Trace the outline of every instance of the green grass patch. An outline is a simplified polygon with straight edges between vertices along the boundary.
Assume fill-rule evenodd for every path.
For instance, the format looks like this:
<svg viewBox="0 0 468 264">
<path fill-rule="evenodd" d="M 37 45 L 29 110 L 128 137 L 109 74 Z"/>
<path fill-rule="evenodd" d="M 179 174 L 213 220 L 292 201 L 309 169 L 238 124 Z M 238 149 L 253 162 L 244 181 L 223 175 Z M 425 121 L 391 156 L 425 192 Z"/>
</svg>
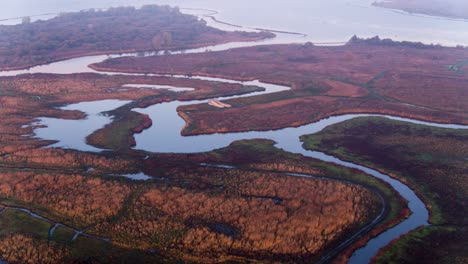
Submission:
<svg viewBox="0 0 468 264">
<path fill-rule="evenodd" d="M 49 230 L 52 225 L 49 222 L 32 217 L 28 214 L 24 212 L 12 209 L 8 209 L 0 215 L 0 236 L 17 233 L 27 233 L 34 234 L 45 239 L 47 238 Z"/>
<path fill-rule="evenodd" d="M 112 123 L 108 125 L 103 128 L 96 131 L 87 137 L 88 143 L 94 146 L 102 149 L 121 150 L 125 150 L 131 148 L 134 144 L 132 135 L 132 131 L 136 128 L 142 125 L 144 121 L 144 117 L 142 114 L 135 112 L 131 111 L 127 112 L 120 116 L 121 112 L 117 113 L 118 116 L 116 118 Z"/>
<path fill-rule="evenodd" d="M 13 197 L 4 198 L 6 197 L 0 197 L 0 202 L 4 205 L 14 207 L 26 208 L 39 215 L 48 219 L 53 219 L 53 220 L 73 227 L 78 229 L 87 227 L 83 223 L 75 222 L 55 211 L 47 209 L 47 208 L 39 204 L 33 203 L 29 203 L 16 199 Z"/>
<path fill-rule="evenodd" d="M 463 228 L 448 226 L 431 226 L 427 227 L 421 227 L 400 239 L 393 244 L 376 259 L 375 263 L 379 264 L 421 263 L 436 263 L 459 264 L 465 263 L 468 259 L 468 253 L 465 248 L 468 248 L 468 228 Z"/>
<path fill-rule="evenodd" d="M 56 228 L 53 234 L 50 238 L 52 240 L 58 243 L 65 244 L 70 244 L 75 233 L 71 230 L 69 228 L 65 228 L 65 227 L 60 226 Z"/>
</svg>

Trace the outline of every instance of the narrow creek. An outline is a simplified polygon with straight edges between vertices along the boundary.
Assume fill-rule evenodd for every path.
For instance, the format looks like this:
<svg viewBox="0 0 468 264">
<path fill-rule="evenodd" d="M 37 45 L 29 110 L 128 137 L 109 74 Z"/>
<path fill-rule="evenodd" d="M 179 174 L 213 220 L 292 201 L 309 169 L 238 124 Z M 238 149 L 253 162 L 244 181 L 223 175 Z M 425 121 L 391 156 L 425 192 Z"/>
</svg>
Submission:
<svg viewBox="0 0 468 264">
<path fill-rule="evenodd" d="M 0 215 L 4 214 L 6 211 L 10 210 L 19 211 L 27 214 L 34 218 L 50 223 L 52 225 L 49 230 L 48 234 L 48 238 L 49 240 L 53 238 L 54 233 L 57 228 L 60 227 L 67 229 L 73 232 L 74 234 L 70 241 L 72 241 L 76 240 L 80 235 L 83 236 L 108 242 L 110 241 L 109 239 L 92 235 L 86 233 L 86 231 L 92 228 L 93 227 L 89 227 L 82 230 L 79 230 L 65 224 L 60 223 L 49 219 L 34 212 L 29 209 L 20 207 L 12 206 L 6 206 L 1 210 L 0 211 Z"/>
<path fill-rule="evenodd" d="M 177 107 L 184 105 L 207 103 L 207 100 L 177 101 L 157 104 L 144 109 L 138 108 L 132 110 L 150 115 L 154 125 L 140 134 L 135 135 L 137 149 L 161 153 L 193 153 L 209 151 L 227 146 L 232 142 L 237 140 L 261 138 L 274 140 L 277 147 L 286 151 L 361 170 L 388 183 L 404 198 L 408 201 L 411 212 L 411 216 L 395 226 L 373 238 L 363 247 L 354 252 L 349 262 L 353 264 L 368 263 L 376 253 L 394 239 L 420 226 L 428 225 L 429 214 L 425 205 L 415 192 L 403 183 L 377 171 L 357 164 L 343 161 L 335 157 L 320 152 L 304 150 L 299 139 L 301 135 L 316 133 L 322 131 L 325 127 L 358 117 L 378 116 L 395 120 L 437 127 L 467 130 L 468 126 L 452 124 L 442 124 L 427 122 L 387 115 L 351 114 L 329 117 L 316 122 L 298 127 L 292 127 L 271 131 L 253 131 L 237 133 L 213 134 L 190 136 L 181 136 L 180 132 L 186 122 L 177 115 Z M 47 127 L 35 128 L 35 136 L 40 138 L 59 141 L 53 146 L 87 151 L 101 151 L 84 143 L 84 138 L 94 131 L 102 127 L 111 121 L 110 117 L 103 116 L 98 113 L 116 108 L 128 102 L 113 100 L 100 101 L 87 102 L 65 106 L 70 110 L 80 110 L 87 114 L 88 118 L 84 120 L 65 120 L 49 118 L 43 118 L 31 125 L 35 126 L 40 124 Z M 0 76 L 13 76 L 26 73 L 50 73 L 59 74 L 85 72 L 93 72 L 103 74 L 123 74 L 108 72 L 96 72 L 87 65 L 99 62 L 110 57 L 129 56 L 136 56 L 136 54 L 122 54 L 116 55 L 90 56 L 63 61 L 35 67 L 27 70 L 0 72 Z M 234 83 L 264 87 L 264 91 L 242 95 L 216 98 L 222 100 L 272 93 L 291 89 L 289 87 L 264 83 L 257 81 L 242 82 L 228 79 L 193 76 L 169 76 L 176 78 L 185 78 Z M 262 44 L 281 43 L 281 33 L 279 38 L 252 43 L 229 43 L 206 48 L 182 51 L 186 53 L 203 52 L 207 49 L 214 50 L 221 50 Z M 359 232 L 322 259 L 325 263 L 356 239 L 363 232 Z M 71 127 L 75 127 L 73 137 L 64 138 Z M 35 217 L 29 210 L 21 208 L 9 208 L 26 212 Z M 149 88 L 179 89 L 177 87 L 161 87 L 145 86 Z M 73 229 L 76 235 L 87 235 L 82 231 Z M 148 179 L 139 173 L 135 179 L 140 180 Z M 166 76 L 168 75 L 146 74 L 146 76 Z M 125 74 L 136 76 L 145 74 Z M 48 220 L 56 226 L 60 224 Z M 298 36 L 296 42 L 301 42 Z M 56 227 L 51 230 L 52 235 Z"/>
</svg>

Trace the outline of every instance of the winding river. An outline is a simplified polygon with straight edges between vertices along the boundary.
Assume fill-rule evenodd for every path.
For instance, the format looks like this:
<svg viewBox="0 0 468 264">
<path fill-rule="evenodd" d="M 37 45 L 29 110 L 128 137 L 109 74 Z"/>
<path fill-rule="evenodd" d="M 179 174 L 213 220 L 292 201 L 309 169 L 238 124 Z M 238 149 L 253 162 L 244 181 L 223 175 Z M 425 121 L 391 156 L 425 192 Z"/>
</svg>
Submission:
<svg viewBox="0 0 468 264">
<path fill-rule="evenodd" d="M 179 134 L 185 123 L 177 114 L 176 108 L 183 105 L 205 103 L 209 100 L 194 100 L 192 101 L 175 101 L 157 104 L 144 109 L 138 108 L 133 110 L 149 115 L 153 122 L 152 127 L 135 136 L 137 146 L 134 148 L 154 152 L 194 153 L 208 151 L 227 146 L 233 141 L 247 139 L 262 138 L 274 140 L 278 148 L 291 152 L 352 168 L 361 170 L 390 184 L 399 194 L 409 202 L 409 207 L 412 213 L 410 217 L 372 239 L 363 247 L 354 252 L 349 262 L 353 264 L 368 263 L 376 253 L 394 239 L 422 225 L 428 225 L 429 214 L 425 205 L 412 189 L 401 182 L 377 171 L 357 164 L 343 161 L 335 157 L 320 152 L 304 150 L 299 139 L 300 135 L 317 133 L 328 126 L 358 117 L 371 116 L 379 116 L 391 119 L 430 126 L 467 130 L 468 126 L 449 124 L 440 124 L 386 115 L 352 114 L 336 116 L 298 127 L 292 127 L 271 131 L 254 131 L 238 133 L 214 134 L 184 137 Z M 86 144 L 83 138 L 111 121 L 110 117 L 102 116 L 101 112 L 116 108 L 128 102 L 113 100 L 77 103 L 63 108 L 68 109 L 75 109 L 87 113 L 88 118 L 84 120 L 65 120 L 49 118 L 41 118 L 31 126 L 43 125 L 47 127 L 35 127 L 35 137 L 59 141 L 53 146 L 88 151 L 102 151 Z M 99 62 L 109 57 L 132 56 L 137 54 L 91 56 L 67 60 L 46 65 L 34 67 L 28 70 L 0 72 L 0 76 L 13 76 L 25 73 L 62 73 L 97 72 L 87 67 L 89 64 Z M 221 100 L 272 93 L 291 89 L 289 87 L 264 83 L 258 81 L 242 82 L 226 79 L 195 76 L 170 76 L 177 78 L 186 78 L 253 85 L 264 87 L 264 91 L 237 96 L 221 97 L 216 99 Z M 260 43 L 232 43 L 209 47 L 210 50 L 223 50 L 238 47 L 258 45 Z M 361 234 L 358 233 L 338 247 L 336 251 L 324 257 L 321 262 L 326 262 Z M 260 44 L 280 43 L 284 37 L 290 41 L 292 37 L 286 34 L 278 34 L 279 38 L 262 41 Z M 186 53 L 195 52 L 205 52 L 206 48 L 182 51 Z M 147 87 L 145 88 L 177 89 L 177 87 L 169 87 Z M 73 136 L 67 138 L 63 137 L 70 131 L 73 127 Z M 296 43 L 304 39 L 299 36 L 294 36 Z M 108 72 L 98 72 L 102 74 L 121 74 Z M 148 179 L 140 175 L 140 180 Z"/>
</svg>

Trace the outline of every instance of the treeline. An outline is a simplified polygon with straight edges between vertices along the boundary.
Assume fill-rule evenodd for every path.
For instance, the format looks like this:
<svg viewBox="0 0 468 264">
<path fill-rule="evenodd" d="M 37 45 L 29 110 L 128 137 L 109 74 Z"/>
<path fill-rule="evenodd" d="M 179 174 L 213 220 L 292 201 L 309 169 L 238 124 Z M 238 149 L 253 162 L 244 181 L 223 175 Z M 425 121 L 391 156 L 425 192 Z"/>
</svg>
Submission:
<svg viewBox="0 0 468 264">
<path fill-rule="evenodd" d="M 27 167 L 27 166 L 39 168 L 65 168 L 71 170 L 78 170 L 89 167 L 106 171 L 124 171 L 130 168 L 134 168 L 136 166 L 137 162 L 127 159 L 108 157 L 101 155 L 88 153 L 84 153 L 76 151 L 65 150 L 57 148 L 38 148 L 40 149 L 33 148 L 11 151 L 8 156 L 2 158 L 1 161 L 7 164 L 19 164 Z"/>
<path fill-rule="evenodd" d="M 228 41 L 245 40 L 271 37 L 271 34 L 261 33 L 226 32 L 207 26 L 205 21 L 199 20 L 194 16 L 183 14 L 176 8 L 165 6 L 146 6 L 139 9 L 128 7 L 112 8 L 105 11 L 88 10 L 75 13 L 65 13 L 49 20 L 10 26 L 0 26 L 0 69 L 26 68 L 34 65 L 48 63 L 62 59 L 81 56 L 89 54 L 96 54 L 167 49 L 179 49 L 184 48 L 206 46 Z"/>
<path fill-rule="evenodd" d="M 443 46 L 439 44 L 425 44 L 421 42 L 401 41 L 395 41 L 391 39 L 387 38 L 382 39 L 378 36 L 376 36 L 369 38 L 360 38 L 355 35 L 348 41 L 348 44 L 361 44 L 374 45 L 389 46 L 406 47 L 422 49 L 439 49 L 443 48 Z M 458 48 L 462 48 L 461 46 L 457 46 Z"/>
</svg>

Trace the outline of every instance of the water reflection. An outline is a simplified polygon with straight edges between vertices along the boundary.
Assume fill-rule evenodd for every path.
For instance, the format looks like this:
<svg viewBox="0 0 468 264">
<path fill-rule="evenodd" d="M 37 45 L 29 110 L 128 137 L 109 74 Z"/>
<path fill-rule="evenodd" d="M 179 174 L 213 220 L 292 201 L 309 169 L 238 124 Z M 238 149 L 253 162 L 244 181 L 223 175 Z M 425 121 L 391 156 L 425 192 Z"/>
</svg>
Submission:
<svg viewBox="0 0 468 264">
<path fill-rule="evenodd" d="M 50 147 L 58 147 L 82 150 L 83 151 L 92 151 L 97 152 L 102 150 L 86 144 L 86 137 L 95 131 L 112 122 L 112 120 L 109 116 L 103 115 L 102 112 L 112 110 L 130 102 L 131 101 L 109 100 L 101 100 L 99 101 L 78 103 L 59 108 L 62 110 L 76 110 L 84 112 L 87 115 L 85 119 L 77 120 L 71 120 L 52 118 L 39 118 L 33 126 L 39 126 L 34 131 L 36 137 L 47 140 L 57 140 L 57 142 Z"/>
</svg>

